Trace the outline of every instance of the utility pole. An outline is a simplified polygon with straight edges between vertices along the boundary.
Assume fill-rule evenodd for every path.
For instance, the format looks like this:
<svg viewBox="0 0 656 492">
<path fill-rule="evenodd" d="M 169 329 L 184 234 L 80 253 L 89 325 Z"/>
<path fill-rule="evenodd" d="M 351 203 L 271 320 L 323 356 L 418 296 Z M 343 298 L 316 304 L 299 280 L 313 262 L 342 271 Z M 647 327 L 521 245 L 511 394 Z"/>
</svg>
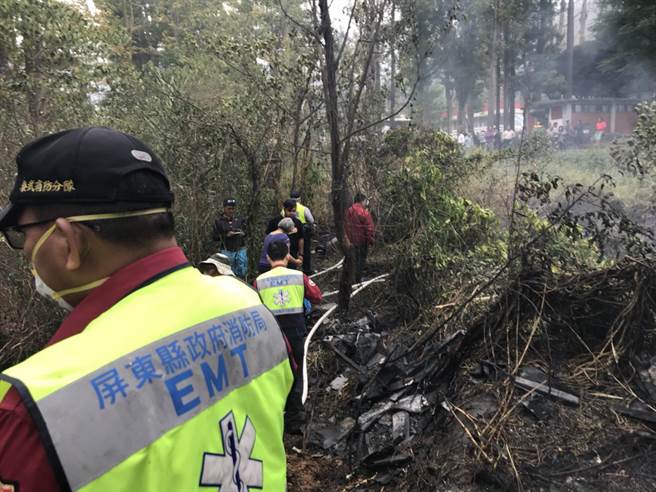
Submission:
<svg viewBox="0 0 656 492">
<path fill-rule="evenodd" d="M 567 98 L 573 98 L 573 76 L 574 64 L 573 60 L 574 38 L 574 0 L 569 0 L 567 18 Z"/>
</svg>

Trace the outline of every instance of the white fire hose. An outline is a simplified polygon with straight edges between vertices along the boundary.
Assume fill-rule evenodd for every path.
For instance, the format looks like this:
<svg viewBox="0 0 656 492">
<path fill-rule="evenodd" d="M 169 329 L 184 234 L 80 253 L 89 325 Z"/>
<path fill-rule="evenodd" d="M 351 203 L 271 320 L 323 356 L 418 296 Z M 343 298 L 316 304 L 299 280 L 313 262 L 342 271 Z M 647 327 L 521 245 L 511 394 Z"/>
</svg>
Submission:
<svg viewBox="0 0 656 492">
<path fill-rule="evenodd" d="M 307 360 L 309 344 L 312 337 L 319 327 L 336 309 L 337 304 L 326 311 L 314 325 L 310 331 L 304 343 L 304 350 L 303 365 L 302 369 L 303 373 L 303 383 L 302 402 L 304 405 L 307 399 L 308 391 Z M 356 289 L 351 294 L 351 298 L 368 286 L 374 283 L 383 282 L 390 275 L 387 273 L 366 281 L 360 284 L 355 284 Z M 330 293 L 326 295 L 334 295 L 334 293 Z"/>
<path fill-rule="evenodd" d="M 309 276 L 309 278 L 315 278 L 328 272 L 337 269 L 341 267 L 344 261 L 343 257 L 339 262 L 332 266 L 322 271 L 321 271 Z"/>
</svg>

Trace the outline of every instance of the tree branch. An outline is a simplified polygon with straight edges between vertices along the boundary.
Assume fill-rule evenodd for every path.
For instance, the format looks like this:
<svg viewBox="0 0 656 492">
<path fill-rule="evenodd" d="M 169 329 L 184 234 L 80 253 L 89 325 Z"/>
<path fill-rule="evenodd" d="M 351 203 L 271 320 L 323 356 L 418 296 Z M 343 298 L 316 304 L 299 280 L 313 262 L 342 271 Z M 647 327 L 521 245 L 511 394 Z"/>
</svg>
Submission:
<svg viewBox="0 0 656 492">
<path fill-rule="evenodd" d="M 287 12 L 282 3 L 282 0 L 278 0 L 278 4 L 284 16 L 291 22 L 298 27 L 303 31 L 310 36 L 317 42 L 321 45 L 322 43 L 320 38 L 315 31 L 297 20 Z"/>
</svg>

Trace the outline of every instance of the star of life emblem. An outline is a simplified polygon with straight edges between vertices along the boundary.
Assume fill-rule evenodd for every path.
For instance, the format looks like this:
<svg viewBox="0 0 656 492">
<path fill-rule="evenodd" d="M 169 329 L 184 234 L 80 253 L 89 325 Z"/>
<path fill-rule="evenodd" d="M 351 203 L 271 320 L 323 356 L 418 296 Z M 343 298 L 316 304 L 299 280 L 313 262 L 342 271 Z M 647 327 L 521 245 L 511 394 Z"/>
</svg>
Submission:
<svg viewBox="0 0 656 492">
<path fill-rule="evenodd" d="M 233 413 L 229 412 L 219 423 L 219 430 L 223 446 L 224 454 L 218 454 L 206 452 L 203 455 L 203 462 L 200 481 L 200 486 L 207 487 L 218 487 L 219 492 L 247 492 L 252 488 L 261 489 L 263 485 L 263 465 L 262 461 L 250 458 L 255 443 L 256 431 L 249 417 L 247 417 L 240 435 L 238 434 Z"/>
<path fill-rule="evenodd" d="M 289 303 L 290 301 L 290 297 L 288 292 L 283 290 L 284 289 L 280 289 L 275 295 L 274 293 L 274 304 L 278 306 L 283 306 Z"/>
</svg>

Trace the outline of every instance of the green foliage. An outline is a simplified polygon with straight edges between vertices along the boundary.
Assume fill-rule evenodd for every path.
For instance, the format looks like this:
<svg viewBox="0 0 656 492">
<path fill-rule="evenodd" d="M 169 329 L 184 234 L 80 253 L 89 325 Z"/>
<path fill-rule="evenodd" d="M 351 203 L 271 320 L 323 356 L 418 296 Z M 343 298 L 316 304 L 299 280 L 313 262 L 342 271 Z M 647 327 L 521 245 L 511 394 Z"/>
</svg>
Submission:
<svg viewBox="0 0 656 492">
<path fill-rule="evenodd" d="M 389 244 L 390 255 L 396 259 L 395 272 L 399 291 L 405 293 L 413 301 L 403 303 L 408 309 L 407 315 L 413 315 L 423 304 L 431 305 L 448 288 L 472 282 L 499 261 L 506 254 L 498 233 L 498 224 L 494 214 L 469 200 L 459 197 L 455 191 L 458 182 L 478 164 L 466 159 L 453 139 L 441 132 L 423 132 L 413 136 L 406 131 L 388 133 L 378 159 L 381 168 L 386 170 L 381 201 L 390 205 L 381 219 L 385 242 Z"/>
<path fill-rule="evenodd" d="M 111 125 L 130 130 L 151 144 L 163 157 L 177 193 L 176 211 L 180 240 L 192 259 L 199 260 L 215 248 L 210 239 L 213 218 L 220 212 L 222 199 L 229 195 L 238 198 L 240 214 L 247 219 L 251 260 L 258 255 L 267 216 L 279 210 L 279 200 L 288 193 L 294 179 L 296 186 L 316 182 L 304 177 L 314 175 L 306 170 L 313 159 L 301 148 L 310 146 L 317 119 L 316 101 L 318 90 L 312 83 L 318 77 L 316 61 L 303 36 L 266 2 L 250 3 L 208 1 L 200 3 L 180 0 L 167 5 L 149 4 L 133 19 L 122 10 L 124 3 L 107 0 L 108 12 L 129 40 L 132 66 L 124 66 L 122 74 L 111 81 L 111 91 L 103 105 L 102 117 Z M 147 40 L 135 31 L 147 30 Z M 312 194 L 305 188 L 305 197 Z"/>
<path fill-rule="evenodd" d="M 45 132 L 57 130 L 64 124 L 70 126 L 94 117 L 90 97 L 100 90 L 103 76 L 107 68 L 105 56 L 108 52 L 108 33 L 100 26 L 89 22 L 76 7 L 54 0 L 25 0 L 20 2 L 1 0 L 0 5 L 0 108 L 0 127 L 5 141 L 16 144 Z"/>
<path fill-rule="evenodd" d="M 515 211 L 515 220 L 510 239 L 512 256 L 521 253 L 521 269 L 531 271 L 567 271 L 571 272 L 586 271 L 604 266 L 608 261 L 628 255 L 645 257 L 654 253 L 653 233 L 629 218 L 608 189 L 615 185 L 611 176 L 601 175 L 592 186 L 585 186 L 579 183 L 564 186 L 560 177 L 543 175 L 533 172 L 524 172 L 518 184 L 518 204 Z"/>
<path fill-rule="evenodd" d="M 641 178 L 649 177 L 653 180 L 656 176 L 656 100 L 639 104 L 636 109 L 638 116 L 636 125 L 630 137 L 623 141 L 614 143 L 611 149 L 611 155 L 621 170 L 628 172 Z"/>
<path fill-rule="evenodd" d="M 0 143 L 0 201 L 4 204 L 13 184 L 15 173 L 15 154 L 21 146 L 41 134 L 91 123 L 96 116 L 92 99 L 101 97 L 105 79 L 114 69 L 108 64 L 112 56 L 113 31 L 101 23 L 93 23 L 83 15 L 77 5 L 53 0 L 0 0 Z M 19 361 L 44 345 L 61 318 L 61 313 L 55 313 L 52 306 L 38 296 L 34 290 L 32 277 L 26 261 L 16 252 L 3 245 L 0 249 L 0 276 L 3 280 L 0 286 L 0 368 Z"/>
<path fill-rule="evenodd" d="M 656 60 L 654 56 L 656 52 L 656 38 L 654 34 L 656 30 L 656 3 L 651 0 L 601 0 L 602 11 L 597 23 L 598 38 L 612 40 L 611 50 L 602 64 L 602 68 L 608 71 L 620 71 L 630 73 L 647 72 L 652 82 L 656 76 Z"/>
</svg>

